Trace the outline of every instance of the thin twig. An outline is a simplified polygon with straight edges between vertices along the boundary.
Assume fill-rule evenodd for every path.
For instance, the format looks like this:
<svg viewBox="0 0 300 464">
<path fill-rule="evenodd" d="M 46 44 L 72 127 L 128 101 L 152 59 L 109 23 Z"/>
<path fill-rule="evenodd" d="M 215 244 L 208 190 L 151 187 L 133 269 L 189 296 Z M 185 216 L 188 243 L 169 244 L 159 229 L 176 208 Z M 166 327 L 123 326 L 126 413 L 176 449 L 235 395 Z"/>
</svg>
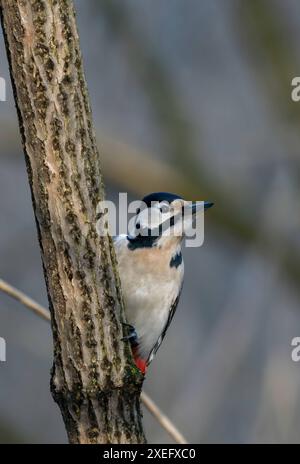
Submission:
<svg viewBox="0 0 300 464">
<path fill-rule="evenodd" d="M 141 400 L 144 405 L 173 439 L 177 443 L 182 444 L 186 444 L 188 443 L 184 437 L 179 431 L 176 427 L 167 416 L 163 413 L 153 401 L 145 392 L 141 392 Z M 49 311 L 24 293 L 11 285 L 2 279 L 0 279 L 0 290 L 18 301 L 31 310 L 36 314 L 42 318 L 50 322 L 50 315 Z"/>
<path fill-rule="evenodd" d="M 157 420 L 161 425 L 168 433 L 172 437 L 176 443 L 183 444 L 187 444 L 187 441 L 170 420 L 158 407 L 148 395 L 144 392 L 142 392 L 141 397 L 142 401 L 145 406 L 149 411 Z"/>
<path fill-rule="evenodd" d="M 17 300 L 24 305 L 30 309 L 45 320 L 50 321 L 50 314 L 48 310 L 19 290 L 6 282 L 0 278 L 0 290 L 11 296 L 13 298 Z"/>
</svg>

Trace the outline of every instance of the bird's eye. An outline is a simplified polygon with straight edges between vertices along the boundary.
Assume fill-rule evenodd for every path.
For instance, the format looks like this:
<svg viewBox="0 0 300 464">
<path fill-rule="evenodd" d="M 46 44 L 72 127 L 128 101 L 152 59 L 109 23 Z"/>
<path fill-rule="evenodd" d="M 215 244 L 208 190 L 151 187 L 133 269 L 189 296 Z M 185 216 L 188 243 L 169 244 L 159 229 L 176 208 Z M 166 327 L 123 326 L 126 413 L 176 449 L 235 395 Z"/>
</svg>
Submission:
<svg viewBox="0 0 300 464">
<path fill-rule="evenodd" d="M 138 223 L 140 222 L 136 223 L 136 227 L 135 225 L 136 229 L 140 229 L 140 223 Z"/>
<path fill-rule="evenodd" d="M 165 213 L 169 212 L 169 208 L 170 209 L 168 204 L 164 203 L 160 205 L 160 209 L 161 213 Z"/>
</svg>

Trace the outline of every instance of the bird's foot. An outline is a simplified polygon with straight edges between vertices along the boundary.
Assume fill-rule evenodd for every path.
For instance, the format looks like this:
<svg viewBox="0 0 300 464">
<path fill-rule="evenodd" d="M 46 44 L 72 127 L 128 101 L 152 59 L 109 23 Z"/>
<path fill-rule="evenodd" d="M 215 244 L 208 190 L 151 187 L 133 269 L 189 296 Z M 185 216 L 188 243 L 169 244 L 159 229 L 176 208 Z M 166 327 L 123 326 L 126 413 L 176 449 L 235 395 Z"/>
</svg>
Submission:
<svg viewBox="0 0 300 464">
<path fill-rule="evenodd" d="M 147 364 L 146 360 L 142 359 L 139 354 L 138 345 L 138 338 L 136 330 L 134 326 L 130 324 L 126 323 L 122 323 L 122 324 L 128 331 L 128 335 L 125 336 L 120 340 L 125 341 L 129 341 L 131 345 L 134 360 L 137 367 L 142 373 L 144 375 L 145 375 L 147 368 Z"/>
<path fill-rule="evenodd" d="M 128 329 L 128 335 L 125 336 L 120 340 L 124 341 L 128 341 L 130 342 L 132 347 L 134 347 L 138 345 L 138 338 L 137 333 L 133 325 L 126 323 L 122 323 L 122 325 Z"/>
</svg>

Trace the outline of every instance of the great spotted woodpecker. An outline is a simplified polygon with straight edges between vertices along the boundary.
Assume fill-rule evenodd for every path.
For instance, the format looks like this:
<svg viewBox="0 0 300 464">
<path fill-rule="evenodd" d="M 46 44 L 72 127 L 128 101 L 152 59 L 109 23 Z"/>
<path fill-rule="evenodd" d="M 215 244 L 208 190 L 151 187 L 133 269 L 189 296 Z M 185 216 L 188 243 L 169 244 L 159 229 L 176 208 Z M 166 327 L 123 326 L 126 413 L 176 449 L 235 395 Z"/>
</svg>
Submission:
<svg viewBox="0 0 300 464">
<path fill-rule="evenodd" d="M 126 316 L 129 328 L 129 335 L 123 339 L 130 340 L 135 362 L 138 368 L 145 374 L 147 368 L 160 346 L 173 317 L 179 300 L 183 283 L 184 271 L 184 265 L 181 250 L 181 244 L 187 230 L 191 227 L 196 216 L 212 206 L 212 202 L 191 202 L 183 200 L 180 196 L 170 193 L 160 192 L 150 194 L 143 198 L 142 203 L 146 208 L 137 210 L 134 230 L 128 235 L 120 235 L 115 238 L 115 245 L 125 306 Z"/>
</svg>

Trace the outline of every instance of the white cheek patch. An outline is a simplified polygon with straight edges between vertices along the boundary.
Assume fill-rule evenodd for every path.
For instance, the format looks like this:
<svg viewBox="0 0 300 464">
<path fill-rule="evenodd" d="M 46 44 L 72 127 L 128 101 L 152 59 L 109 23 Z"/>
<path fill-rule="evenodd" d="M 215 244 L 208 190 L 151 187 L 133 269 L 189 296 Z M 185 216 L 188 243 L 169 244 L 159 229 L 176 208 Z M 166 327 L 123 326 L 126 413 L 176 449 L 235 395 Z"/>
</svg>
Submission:
<svg viewBox="0 0 300 464">
<path fill-rule="evenodd" d="M 159 226 L 161 219 L 161 214 L 158 208 L 148 208 L 143 211 L 142 211 L 138 217 L 138 221 L 140 222 L 141 228 L 148 229 L 152 229 Z"/>
<path fill-rule="evenodd" d="M 130 235 L 135 237 L 139 235 L 143 236 L 147 236 L 151 235 L 155 236 L 159 236 L 161 232 L 160 226 L 164 221 L 168 219 L 169 214 L 163 214 L 158 207 L 153 207 L 151 208 L 147 208 L 142 211 L 135 217 L 131 226 L 129 230 Z"/>
<path fill-rule="evenodd" d="M 184 212 L 181 203 L 174 208 L 166 207 L 166 204 L 160 204 L 158 203 L 152 207 L 145 208 L 141 211 L 133 218 L 129 221 L 129 233 L 131 237 L 147 237 L 172 236 L 179 237 L 184 235 L 188 226 L 191 226 L 192 220 L 192 215 L 190 207 Z"/>
</svg>

